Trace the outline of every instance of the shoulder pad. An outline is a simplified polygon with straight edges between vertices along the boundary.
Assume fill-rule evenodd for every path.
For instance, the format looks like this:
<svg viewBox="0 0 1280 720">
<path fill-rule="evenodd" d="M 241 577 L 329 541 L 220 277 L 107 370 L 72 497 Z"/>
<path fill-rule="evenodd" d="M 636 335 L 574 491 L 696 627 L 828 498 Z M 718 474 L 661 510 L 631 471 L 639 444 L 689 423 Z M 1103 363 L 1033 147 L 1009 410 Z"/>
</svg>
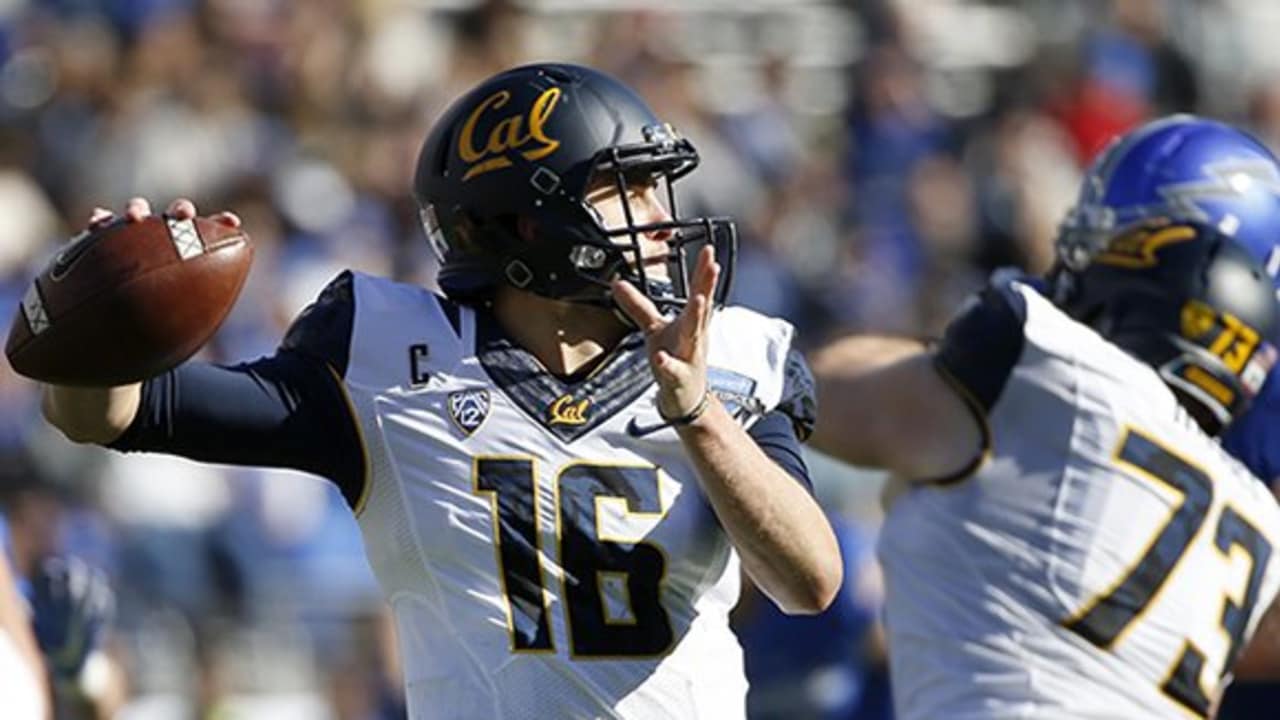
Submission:
<svg viewBox="0 0 1280 720">
<path fill-rule="evenodd" d="M 461 358 L 464 336 L 470 314 L 467 310 L 421 286 L 393 281 L 386 278 L 354 272 L 355 318 L 352 331 L 351 356 L 348 378 L 358 383 L 381 387 L 420 384 L 440 370 L 453 367 Z"/>
<path fill-rule="evenodd" d="M 792 344 L 794 329 L 786 321 L 766 316 L 742 307 L 730 306 L 718 310 L 711 320 L 708 377 L 709 384 L 721 397 L 751 413 L 759 415 L 779 408 L 787 402 L 802 404 L 804 380 L 808 373 L 797 353 L 792 360 Z M 796 406 L 793 410 L 801 417 L 805 414 Z"/>
<path fill-rule="evenodd" d="M 782 396 L 777 408 L 791 419 L 798 437 L 802 440 L 807 440 L 811 435 L 817 419 L 817 402 L 814 378 L 803 356 L 799 351 L 792 348 L 788 353 L 784 369 L 784 383 Z"/>
<path fill-rule="evenodd" d="M 352 271 L 348 270 L 341 273 L 328 283 L 316 300 L 303 310 L 289 327 L 280 345 L 281 350 L 296 351 L 328 363 L 340 375 L 345 376 L 349 361 L 355 306 Z"/>
<path fill-rule="evenodd" d="M 988 412 L 993 407 L 1020 357 L 1025 343 L 1026 299 L 1022 292 L 1036 292 L 1016 281 L 1001 281 L 997 279 L 965 302 L 947 327 L 944 337 L 936 352 L 936 363 L 945 373 L 955 380 Z"/>
</svg>

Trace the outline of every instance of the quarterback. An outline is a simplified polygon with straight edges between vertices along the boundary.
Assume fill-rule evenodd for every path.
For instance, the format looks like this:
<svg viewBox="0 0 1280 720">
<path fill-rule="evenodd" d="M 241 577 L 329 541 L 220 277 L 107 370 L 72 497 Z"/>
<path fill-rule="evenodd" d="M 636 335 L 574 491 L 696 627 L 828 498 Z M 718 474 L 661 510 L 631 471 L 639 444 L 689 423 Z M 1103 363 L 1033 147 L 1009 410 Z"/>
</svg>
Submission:
<svg viewBox="0 0 1280 720">
<path fill-rule="evenodd" d="M 936 348 L 889 338 L 855 337 L 837 341 L 814 356 L 819 398 L 828 408 L 813 440 L 818 447 L 855 464 L 885 467 L 896 474 L 878 550 L 886 576 L 886 615 L 895 706 L 901 718 L 1164 718 L 1209 716 L 1237 657 L 1280 590 L 1280 510 L 1267 487 L 1222 449 L 1214 437 L 1246 410 L 1275 362 L 1279 311 L 1270 275 L 1246 246 L 1212 226 L 1151 217 L 1116 231 L 1083 260 L 1060 243 L 1061 262 L 1047 280 L 998 277 L 957 315 Z"/>
<path fill-rule="evenodd" d="M 292 467 L 325 476 L 340 488 L 358 518 L 369 559 L 396 620 L 412 718 L 742 717 L 746 687 L 740 650 L 728 624 L 742 570 L 785 611 L 811 614 L 829 605 L 841 580 L 835 536 L 811 494 L 798 446 L 815 421 L 811 379 L 786 323 L 724 304 L 732 269 L 736 233 L 727 218 L 680 218 L 672 184 L 699 164 L 696 150 L 628 88 L 603 73 L 580 66 L 541 64 L 501 72 L 462 96 L 438 119 L 421 149 L 413 188 L 429 241 L 440 257 L 443 294 L 354 272 L 340 274 L 293 324 L 275 355 L 230 367 L 191 362 L 138 385 L 102 389 L 46 388 L 45 416 L 70 437 L 126 451 L 159 451 L 214 462 Z M 146 200 L 134 199 L 125 211 L 134 220 L 150 213 Z M 179 199 L 168 213 L 193 217 L 193 204 Z"/>
</svg>

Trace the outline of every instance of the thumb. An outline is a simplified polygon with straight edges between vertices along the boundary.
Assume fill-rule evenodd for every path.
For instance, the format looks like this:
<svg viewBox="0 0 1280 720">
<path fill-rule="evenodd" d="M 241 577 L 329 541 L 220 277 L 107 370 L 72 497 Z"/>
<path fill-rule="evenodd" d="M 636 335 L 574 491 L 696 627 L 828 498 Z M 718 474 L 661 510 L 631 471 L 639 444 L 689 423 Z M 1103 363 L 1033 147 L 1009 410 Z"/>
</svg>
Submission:
<svg viewBox="0 0 1280 720">
<path fill-rule="evenodd" d="M 678 384 L 682 384 L 690 377 L 690 369 L 688 363 L 676 357 L 665 350 L 659 350 L 654 354 L 653 365 L 656 374 L 660 375 L 662 379 Z"/>
</svg>

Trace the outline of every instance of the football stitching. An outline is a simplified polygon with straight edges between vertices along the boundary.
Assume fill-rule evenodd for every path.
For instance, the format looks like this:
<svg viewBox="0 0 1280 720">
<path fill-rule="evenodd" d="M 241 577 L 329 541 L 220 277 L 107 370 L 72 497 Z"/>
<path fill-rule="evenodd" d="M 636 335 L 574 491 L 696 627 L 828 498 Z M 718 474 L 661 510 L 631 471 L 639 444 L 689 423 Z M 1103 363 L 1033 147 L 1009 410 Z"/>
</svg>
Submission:
<svg viewBox="0 0 1280 720">
<path fill-rule="evenodd" d="M 198 234 L 193 220 L 187 219 L 165 218 L 170 232 L 171 239 L 181 258 L 186 260 L 203 254 L 204 248 Z"/>
<path fill-rule="evenodd" d="M 38 335 L 48 329 L 51 324 L 38 290 L 38 285 L 33 282 L 24 297 L 22 303 L 22 307 L 25 318 L 33 336 Z"/>
</svg>

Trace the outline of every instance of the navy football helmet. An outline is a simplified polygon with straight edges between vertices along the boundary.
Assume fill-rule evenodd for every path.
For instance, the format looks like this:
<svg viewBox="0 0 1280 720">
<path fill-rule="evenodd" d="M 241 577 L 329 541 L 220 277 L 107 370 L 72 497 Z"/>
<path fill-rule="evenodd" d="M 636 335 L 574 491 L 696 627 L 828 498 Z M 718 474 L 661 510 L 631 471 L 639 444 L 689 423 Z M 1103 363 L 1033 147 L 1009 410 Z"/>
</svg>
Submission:
<svg viewBox="0 0 1280 720">
<path fill-rule="evenodd" d="M 714 300 L 719 304 L 727 297 L 736 251 L 736 231 L 730 219 L 705 217 L 679 218 L 673 182 L 695 170 L 700 158 L 690 141 L 658 119 L 642 99 L 619 81 L 595 69 L 567 64 L 537 64 L 511 69 L 490 78 L 455 101 L 433 126 L 419 154 L 413 189 L 430 242 L 440 260 L 439 286 L 452 299 L 464 302 L 484 301 L 500 282 L 550 298 L 613 307 L 608 282 L 618 276 L 630 280 L 664 311 L 686 303 L 690 259 L 704 244 L 712 244 L 723 270 Z M 626 188 L 652 183 L 664 186 L 671 220 L 637 225 Z M 626 221 L 623 227 L 605 227 L 601 217 L 585 199 L 589 189 L 610 182 L 621 194 Z M 642 235 L 663 234 L 668 246 L 666 277 L 658 278 L 640 260 Z"/>
<path fill-rule="evenodd" d="M 1275 274 L 1280 231 L 1280 167 L 1275 156 L 1259 141 L 1230 125 L 1190 115 L 1174 115 L 1148 123 L 1114 140 L 1089 166 L 1078 200 L 1061 227 L 1057 243 L 1059 261 L 1078 270 L 1115 235 L 1147 219 L 1162 218 L 1206 224 L 1235 239 Z"/>
<path fill-rule="evenodd" d="M 1243 245 L 1209 225 L 1152 218 L 1112 237 L 1106 246 L 1094 252 L 1090 262 L 1080 270 L 1060 267 L 1051 286 L 1056 303 L 1073 317 L 1095 328 L 1100 334 L 1157 370 L 1197 422 L 1210 434 L 1216 435 L 1249 407 L 1276 361 L 1275 337 L 1280 325 L 1280 305 L 1266 269 Z"/>
</svg>

